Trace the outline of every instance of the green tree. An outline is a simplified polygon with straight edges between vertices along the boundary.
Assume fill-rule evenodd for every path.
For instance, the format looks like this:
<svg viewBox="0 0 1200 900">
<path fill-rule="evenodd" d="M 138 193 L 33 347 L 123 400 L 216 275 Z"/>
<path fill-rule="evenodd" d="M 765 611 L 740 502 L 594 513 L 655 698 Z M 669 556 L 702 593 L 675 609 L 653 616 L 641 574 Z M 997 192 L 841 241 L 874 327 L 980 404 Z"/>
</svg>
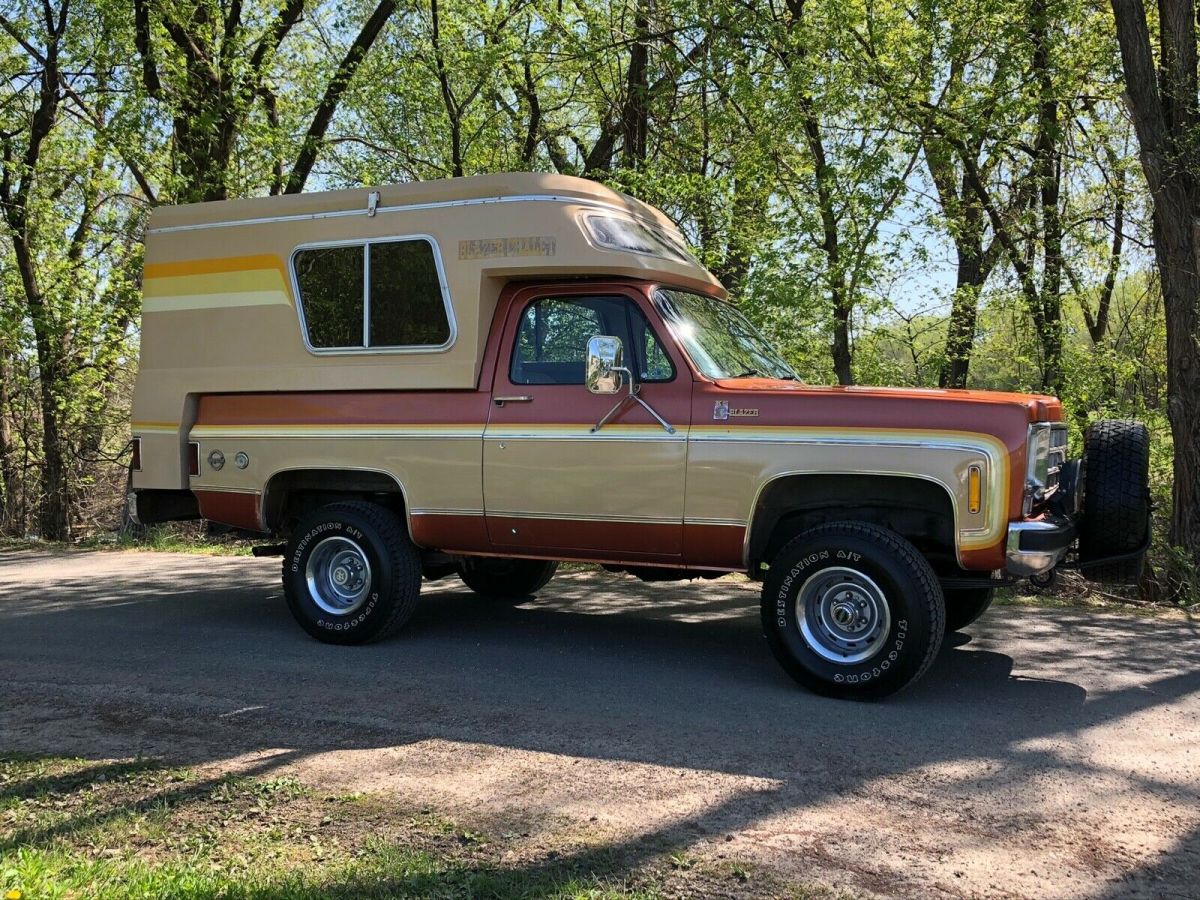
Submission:
<svg viewBox="0 0 1200 900">
<path fill-rule="evenodd" d="M 1154 251 L 1165 305 L 1168 383 L 1167 407 L 1174 443 L 1174 481 L 1170 540 L 1195 567 L 1200 569 L 1200 249 L 1196 224 L 1200 219 L 1200 123 L 1195 4 L 1189 0 L 1162 0 L 1158 6 L 1157 47 L 1151 43 L 1149 18 L 1141 0 L 1112 0 L 1125 79 L 1127 100 L 1139 141 L 1141 162 L 1150 193 L 1153 212 Z"/>
</svg>

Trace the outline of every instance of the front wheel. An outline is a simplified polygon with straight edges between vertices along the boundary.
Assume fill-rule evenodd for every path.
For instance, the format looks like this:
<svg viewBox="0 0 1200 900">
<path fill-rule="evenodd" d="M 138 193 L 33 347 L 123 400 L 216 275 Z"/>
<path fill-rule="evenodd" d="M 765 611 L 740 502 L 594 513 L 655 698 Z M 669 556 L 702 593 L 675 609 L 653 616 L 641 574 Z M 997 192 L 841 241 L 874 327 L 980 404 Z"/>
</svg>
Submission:
<svg viewBox="0 0 1200 900">
<path fill-rule="evenodd" d="M 411 616 L 417 605 L 422 578 L 419 554 L 409 538 L 403 521 L 394 513 L 380 505 L 364 502 L 341 502 L 319 508 L 301 519 L 288 544 L 283 565 L 283 588 L 289 608 L 303 629 L 322 642 L 337 644 L 360 644 L 382 639 L 399 629 Z"/>
<path fill-rule="evenodd" d="M 864 522 L 833 522 L 807 530 L 785 545 L 771 562 L 762 593 L 762 625 L 769 646 L 780 665 L 801 685 L 823 695 L 853 699 L 878 699 L 898 691 L 919 678 L 935 659 L 943 638 L 945 613 L 943 595 L 933 570 L 912 544 L 892 531 Z"/>
</svg>

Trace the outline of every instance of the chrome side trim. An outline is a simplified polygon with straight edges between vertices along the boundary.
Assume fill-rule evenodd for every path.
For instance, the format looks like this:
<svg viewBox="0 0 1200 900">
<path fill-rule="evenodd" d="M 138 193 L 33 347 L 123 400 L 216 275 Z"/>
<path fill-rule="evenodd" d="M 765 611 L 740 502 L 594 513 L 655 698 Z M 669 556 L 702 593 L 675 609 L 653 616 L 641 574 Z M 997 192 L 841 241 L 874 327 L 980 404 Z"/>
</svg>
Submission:
<svg viewBox="0 0 1200 900">
<path fill-rule="evenodd" d="M 485 515 L 489 518 L 513 518 L 564 521 L 579 521 L 639 524 L 683 525 L 682 518 L 667 517 L 602 515 L 564 514 L 502 510 L 488 510 Z"/>
<path fill-rule="evenodd" d="M 696 443 L 772 443 L 840 446 L 845 445 L 865 445 L 873 447 L 882 447 L 932 449 L 941 449 L 982 453 L 993 456 L 983 443 L 957 442 L 942 440 L 917 440 L 909 441 L 881 439 L 872 439 L 870 435 L 859 437 L 808 437 L 775 433 L 755 434 L 753 425 L 744 429 L 731 431 L 728 435 L 695 435 L 695 429 L 689 441 Z"/>
<path fill-rule="evenodd" d="M 1065 555 L 1068 549 L 1068 544 L 1058 549 L 1028 550 L 1021 549 L 1021 538 L 1024 533 L 1044 533 L 1061 531 L 1060 526 L 1049 522 L 1033 520 L 1016 522 L 1009 524 L 1006 546 L 1006 572 L 1019 577 L 1028 577 L 1048 571 L 1056 565 Z"/>
<path fill-rule="evenodd" d="M 417 508 L 411 510 L 411 514 L 415 516 L 425 515 L 432 516 L 484 516 L 484 510 L 476 508 Z"/>
<path fill-rule="evenodd" d="M 565 442 L 595 442 L 599 441 L 620 442 L 684 443 L 688 440 L 686 432 L 677 430 L 672 434 L 660 430 L 644 435 L 603 431 L 591 433 L 567 432 L 554 433 L 550 432 L 509 433 L 498 428 L 490 428 L 483 435 L 486 441 L 536 441 L 560 443 Z M 592 426 L 580 426 L 586 429 Z"/>
</svg>

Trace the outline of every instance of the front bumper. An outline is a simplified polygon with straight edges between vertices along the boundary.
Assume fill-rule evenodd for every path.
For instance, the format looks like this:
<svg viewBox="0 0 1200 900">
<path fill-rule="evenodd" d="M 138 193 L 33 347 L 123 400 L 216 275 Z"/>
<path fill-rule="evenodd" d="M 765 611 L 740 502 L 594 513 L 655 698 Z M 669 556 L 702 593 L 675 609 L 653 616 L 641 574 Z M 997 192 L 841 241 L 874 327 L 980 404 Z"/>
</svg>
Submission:
<svg viewBox="0 0 1200 900">
<path fill-rule="evenodd" d="M 1048 571 L 1060 562 L 1077 538 L 1077 528 L 1074 520 L 1068 517 L 1048 514 L 1037 519 L 1019 521 L 1009 525 L 1006 549 L 1006 573 L 1019 577 L 1028 577 Z"/>
</svg>

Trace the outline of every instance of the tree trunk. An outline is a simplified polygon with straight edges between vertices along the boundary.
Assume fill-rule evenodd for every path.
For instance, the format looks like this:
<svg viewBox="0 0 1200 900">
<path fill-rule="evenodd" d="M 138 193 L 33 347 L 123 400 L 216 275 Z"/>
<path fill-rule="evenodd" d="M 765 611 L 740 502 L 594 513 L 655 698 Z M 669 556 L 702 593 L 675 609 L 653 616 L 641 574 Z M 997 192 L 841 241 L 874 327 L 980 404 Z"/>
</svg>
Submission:
<svg viewBox="0 0 1200 900">
<path fill-rule="evenodd" d="M 852 368 L 852 354 L 849 338 L 851 306 L 846 290 L 834 196 L 835 186 L 832 171 L 827 161 L 820 126 L 810 100 L 806 97 L 801 100 L 805 133 L 814 166 L 818 205 L 822 226 L 822 249 L 826 256 L 826 278 L 833 312 L 833 337 L 831 349 L 835 373 L 839 384 L 851 386 L 854 382 Z"/>
<path fill-rule="evenodd" d="M 12 407 L 10 397 L 8 357 L 7 349 L 0 344 L 0 533 L 9 532 L 14 525 L 17 491 L 16 474 L 12 459 L 13 441 L 10 416 Z"/>
<path fill-rule="evenodd" d="M 983 251 L 980 243 L 957 243 L 958 259 L 955 289 L 946 342 L 946 353 L 939 377 L 939 386 L 943 388 L 965 388 L 968 380 L 969 368 L 976 328 L 979 299 L 985 279 L 982 262 Z"/>
<path fill-rule="evenodd" d="M 1167 407 L 1174 443 L 1173 514 L 1170 535 L 1172 545 L 1186 549 L 1195 563 L 1200 567 L 1200 330 L 1197 319 L 1197 303 L 1200 296 L 1200 257 L 1196 247 L 1200 237 L 1192 223 L 1200 210 L 1194 198 L 1187 206 L 1174 204 L 1161 193 L 1155 197 L 1154 231 L 1156 258 L 1161 277 L 1166 317 L 1168 377 Z M 1187 215 L 1171 221 L 1170 210 L 1174 207 Z"/>
<path fill-rule="evenodd" d="M 1200 567 L 1200 309 L 1200 188 L 1200 155 L 1197 151 L 1197 96 L 1196 9 L 1192 0 L 1162 0 L 1159 4 L 1159 57 L 1157 64 L 1151 46 L 1146 11 L 1141 0 L 1112 0 L 1126 84 L 1126 98 L 1138 138 L 1142 165 L 1153 202 L 1153 236 L 1162 289 L 1167 330 L 1168 412 L 1174 443 L 1173 507 L 1169 541 L 1185 552 L 1195 566 Z"/>
<path fill-rule="evenodd" d="M 1085 301 L 1082 306 L 1086 326 L 1093 344 L 1098 345 L 1103 341 L 1107 331 L 1112 299 L 1114 294 L 1122 259 L 1125 201 L 1122 183 L 1121 190 L 1116 200 L 1114 210 L 1113 236 L 1108 266 L 1094 315 Z"/>
<path fill-rule="evenodd" d="M 627 76 L 626 96 L 621 115 L 623 139 L 622 154 L 623 164 L 628 168 L 640 168 L 646 160 L 648 123 L 648 96 L 649 92 L 648 73 L 648 35 L 649 25 L 644 0 L 638 4 L 635 15 L 634 30 L 635 38 L 630 49 L 630 60 Z"/>
<path fill-rule="evenodd" d="M 463 177 L 465 171 L 462 148 L 462 108 L 455 97 L 441 42 L 441 35 L 439 9 L 437 0 L 430 0 L 431 20 L 431 39 L 436 73 L 450 129 L 451 175 L 456 178 Z"/>
<path fill-rule="evenodd" d="M 977 323 L 979 298 L 993 265 L 994 257 L 985 251 L 983 213 L 977 203 L 956 198 L 943 198 L 943 209 L 957 209 L 960 214 L 960 226 L 953 236 L 957 258 L 956 283 L 947 335 L 945 359 L 939 374 L 939 386 L 943 388 L 966 388 Z M 962 198 L 968 197 L 969 186 L 963 183 Z"/>
<path fill-rule="evenodd" d="M 1049 14 L 1046 0 L 1032 0 L 1030 7 L 1030 36 L 1034 46 L 1033 67 L 1038 83 L 1040 97 L 1034 170 L 1041 210 L 1043 269 L 1040 296 L 1030 299 L 1038 306 L 1034 316 L 1042 349 L 1043 389 L 1057 394 L 1062 386 L 1063 331 L 1061 310 L 1062 260 L 1063 231 L 1059 207 L 1061 173 L 1061 154 L 1059 148 L 1059 104 L 1049 56 Z"/>
<path fill-rule="evenodd" d="M 60 430 L 56 406 L 57 393 L 55 371 L 46 372 L 45 368 L 39 365 L 42 414 L 42 438 L 44 463 L 42 477 L 42 493 L 39 520 L 39 531 L 44 540 L 63 541 L 70 539 L 70 482 Z"/>
</svg>

